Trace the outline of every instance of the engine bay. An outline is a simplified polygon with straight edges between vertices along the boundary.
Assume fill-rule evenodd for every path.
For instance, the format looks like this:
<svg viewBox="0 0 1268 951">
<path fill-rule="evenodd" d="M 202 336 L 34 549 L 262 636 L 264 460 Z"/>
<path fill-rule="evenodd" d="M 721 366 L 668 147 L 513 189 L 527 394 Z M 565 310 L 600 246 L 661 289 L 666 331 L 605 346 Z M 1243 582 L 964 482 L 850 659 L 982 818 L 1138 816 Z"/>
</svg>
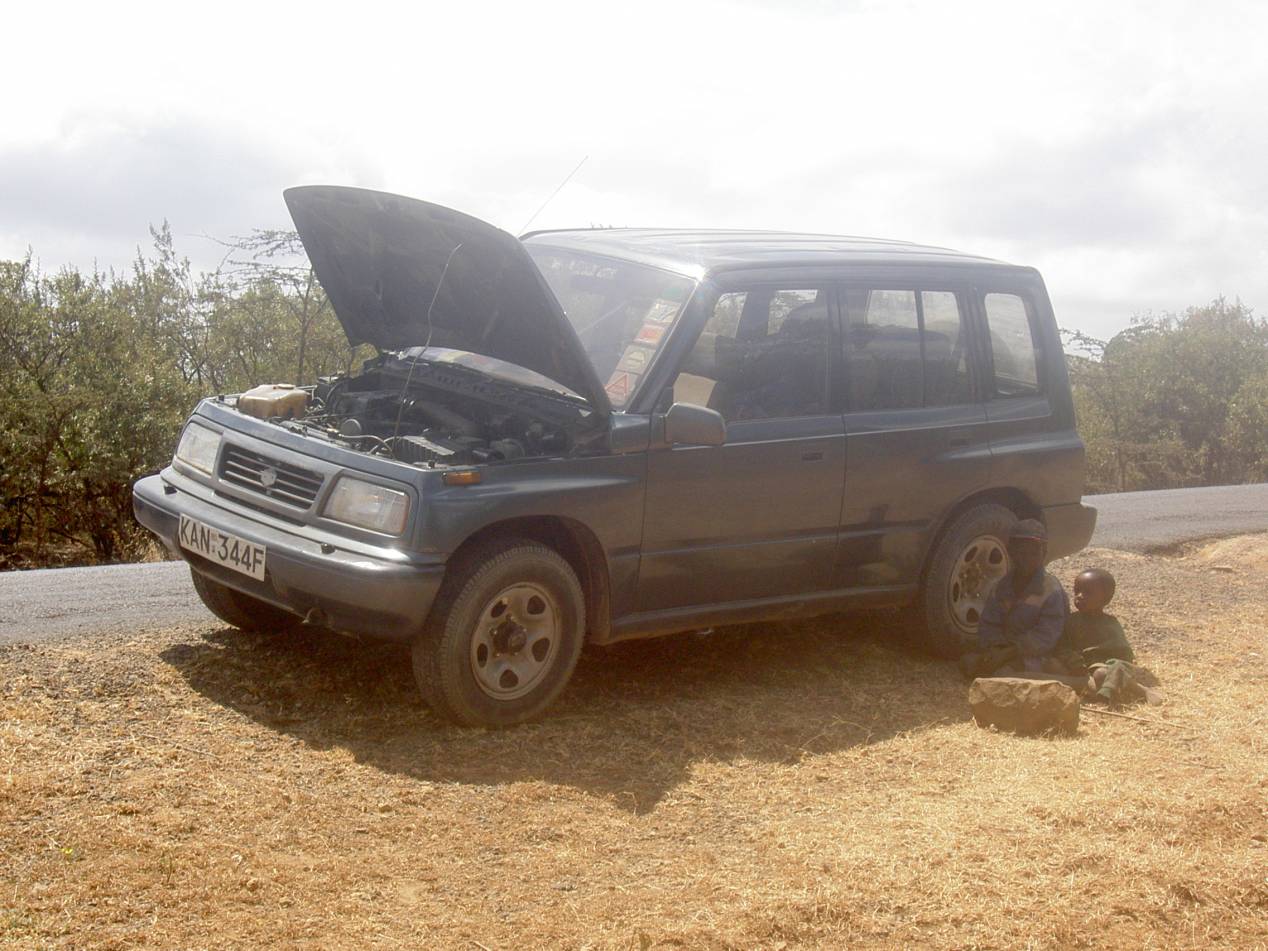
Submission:
<svg viewBox="0 0 1268 951">
<path fill-rule="evenodd" d="M 575 448 L 593 414 L 583 400 L 566 394 L 508 382 L 467 367 L 386 353 L 367 362 L 359 374 L 320 378 L 314 386 L 296 388 L 309 394 L 303 410 L 290 417 L 268 416 L 239 402 L 239 411 L 265 418 L 279 426 L 356 450 L 423 467 L 461 466 L 567 454 Z"/>
</svg>

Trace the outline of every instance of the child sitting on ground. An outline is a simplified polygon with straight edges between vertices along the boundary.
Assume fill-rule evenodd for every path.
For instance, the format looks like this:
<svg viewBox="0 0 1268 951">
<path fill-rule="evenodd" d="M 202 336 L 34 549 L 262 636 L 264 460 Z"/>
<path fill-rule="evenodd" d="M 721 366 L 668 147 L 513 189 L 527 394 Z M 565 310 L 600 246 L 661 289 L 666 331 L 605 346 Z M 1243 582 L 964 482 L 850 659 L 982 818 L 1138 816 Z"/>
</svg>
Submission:
<svg viewBox="0 0 1268 951">
<path fill-rule="evenodd" d="M 1056 655 L 1069 612 L 1068 599 L 1058 579 L 1046 570 L 1047 534 L 1043 524 L 1031 518 L 1016 523 L 1010 531 L 1007 543 L 1009 569 L 986 594 L 978 629 L 978 649 L 964 654 L 960 660 L 960 668 L 967 678 L 1020 675 L 1034 677 L 1045 675 L 1061 679 L 1068 672 Z M 1084 677 L 1080 664 L 1079 678 Z"/>
<path fill-rule="evenodd" d="M 1161 700 L 1145 681 L 1153 681 L 1148 672 L 1134 664 L 1134 654 L 1116 617 L 1103 612 L 1116 590 L 1115 578 L 1107 570 L 1094 568 L 1081 572 L 1075 580 L 1073 588 L 1075 610 L 1066 621 L 1062 637 L 1063 647 L 1069 652 L 1067 664 L 1071 666 L 1080 661 L 1087 669 L 1089 677 L 1086 700 L 1115 706 L 1122 702 L 1145 699 L 1152 704 L 1160 704 Z"/>
</svg>

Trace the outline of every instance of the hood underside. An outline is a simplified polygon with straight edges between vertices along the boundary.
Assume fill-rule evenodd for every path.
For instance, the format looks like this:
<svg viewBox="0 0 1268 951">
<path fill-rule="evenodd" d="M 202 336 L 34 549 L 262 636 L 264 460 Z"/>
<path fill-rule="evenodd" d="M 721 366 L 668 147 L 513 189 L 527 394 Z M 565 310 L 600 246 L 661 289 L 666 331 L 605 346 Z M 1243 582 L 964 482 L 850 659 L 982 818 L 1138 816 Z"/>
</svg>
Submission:
<svg viewBox="0 0 1268 951">
<path fill-rule="evenodd" d="M 368 343 L 385 352 L 429 345 L 482 354 L 532 370 L 583 396 L 600 415 L 610 414 L 611 404 L 578 337 L 544 279 L 518 239 L 478 219 L 438 205 L 381 192 L 347 187 L 309 186 L 288 189 L 283 195 L 314 269 L 351 344 Z"/>
</svg>

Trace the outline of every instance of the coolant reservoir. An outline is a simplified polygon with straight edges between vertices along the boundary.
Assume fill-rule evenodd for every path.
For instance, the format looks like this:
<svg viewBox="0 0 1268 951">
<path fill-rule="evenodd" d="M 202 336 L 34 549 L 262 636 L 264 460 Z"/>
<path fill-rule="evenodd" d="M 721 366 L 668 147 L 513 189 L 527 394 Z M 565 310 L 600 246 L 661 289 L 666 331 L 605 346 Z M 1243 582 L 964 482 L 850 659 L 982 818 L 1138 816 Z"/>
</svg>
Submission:
<svg viewBox="0 0 1268 951">
<path fill-rule="evenodd" d="M 302 414 L 306 409 L 309 399 L 309 393 L 290 384 L 267 384 L 258 386 L 240 395 L 237 404 L 239 411 L 247 415 L 265 419 L 277 417 L 290 419 Z"/>
</svg>

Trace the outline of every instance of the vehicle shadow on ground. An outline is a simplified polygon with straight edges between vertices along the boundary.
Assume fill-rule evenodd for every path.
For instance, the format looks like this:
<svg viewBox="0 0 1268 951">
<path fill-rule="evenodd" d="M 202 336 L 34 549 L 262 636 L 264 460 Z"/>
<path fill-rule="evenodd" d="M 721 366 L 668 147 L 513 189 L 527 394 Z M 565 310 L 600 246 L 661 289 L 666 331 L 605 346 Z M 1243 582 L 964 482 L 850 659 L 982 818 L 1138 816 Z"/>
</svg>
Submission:
<svg viewBox="0 0 1268 951">
<path fill-rule="evenodd" d="M 406 649 L 390 645 L 363 644 L 311 629 L 269 636 L 221 628 L 194 642 L 171 646 L 160 654 L 201 695 L 318 749 L 344 748 L 364 764 L 421 780 L 489 785 L 535 780 L 571 786 L 641 813 L 651 810 L 701 762 L 746 760 L 787 763 L 969 718 L 964 684 L 951 664 L 931 660 L 902 645 L 902 632 L 891 615 L 869 615 L 722 629 L 706 637 L 687 635 L 622 645 L 586 653 L 565 693 L 543 721 L 504 731 L 456 728 L 433 716 L 416 694 Z"/>
</svg>

